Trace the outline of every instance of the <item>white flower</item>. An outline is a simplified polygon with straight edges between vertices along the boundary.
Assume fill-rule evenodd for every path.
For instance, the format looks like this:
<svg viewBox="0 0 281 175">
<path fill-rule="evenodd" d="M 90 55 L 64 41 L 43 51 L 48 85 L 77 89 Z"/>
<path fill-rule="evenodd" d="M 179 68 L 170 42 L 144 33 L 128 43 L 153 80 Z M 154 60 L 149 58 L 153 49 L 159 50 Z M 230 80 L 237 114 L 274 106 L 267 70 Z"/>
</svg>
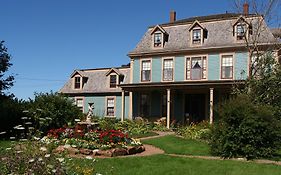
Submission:
<svg viewBox="0 0 281 175">
<path fill-rule="evenodd" d="M 64 158 L 56 158 L 59 162 L 63 162 L 64 160 Z"/>
<path fill-rule="evenodd" d="M 22 153 L 24 151 L 16 151 L 16 153 Z"/>
<path fill-rule="evenodd" d="M 40 147 L 40 151 L 45 151 L 43 152 L 47 151 L 47 148 L 46 147 Z"/>
<path fill-rule="evenodd" d="M 34 162 L 35 160 L 34 159 L 30 159 L 29 162 L 30 163 Z"/>
<path fill-rule="evenodd" d="M 52 172 L 55 173 L 56 173 L 56 169 L 53 169 Z"/>
<path fill-rule="evenodd" d="M 94 159 L 90 156 L 87 156 L 84 158 L 89 159 Z"/>
<path fill-rule="evenodd" d="M 42 162 L 40 161 L 43 161 L 42 157 L 40 157 L 39 156 L 38 161 Z"/>
<path fill-rule="evenodd" d="M 78 146 L 74 145 L 71 145 L 71 147 L 76 148 Z"/>
<path fill-rule="evenodd" d="M 39 137 L 35 137 L 34 135 L 33 139 L 38 141 L 39 140 L 41 139 Z"/>
<path fill-rule="evenodd" d="M 11 150 L 13 148 L 8 147 L 10 148 L 6 148 L 6 150 Z"/>
<path fill-rule="evenodd" d="M 52 155 L 49 154 L 46 154 L 45 157 L 48 158 Z"/>
<path fill-rule="evenodd" d="M 101 175 L 103 174 L 97 173 L 95 174 L 97 175 Z"/>
</svg>

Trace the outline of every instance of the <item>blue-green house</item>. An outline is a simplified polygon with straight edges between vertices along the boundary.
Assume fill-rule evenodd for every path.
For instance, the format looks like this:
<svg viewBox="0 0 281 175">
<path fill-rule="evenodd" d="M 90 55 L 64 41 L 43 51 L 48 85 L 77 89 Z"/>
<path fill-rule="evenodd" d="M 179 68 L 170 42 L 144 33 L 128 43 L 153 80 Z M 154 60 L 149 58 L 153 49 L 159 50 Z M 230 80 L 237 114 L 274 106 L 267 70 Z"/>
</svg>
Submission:
<svg viewBox="0 0 281 175">
<path fill-rule="evenodd" d="M 234 84 L 243 84 L 243 82 L 249 75 L 253 57 L 246 46 L 251 42 L 253 37 L 257 35 L 257 28 L 263 28 L 255 41 L 261 50 L 269 49 L 277 40 L 275 33 L 270 30 L 261 16 L 253 14 L 248 14 L 247 10 L 242 14 L 237 14 L 229 13 L 189 18 L 180 20 L 175 20 L 176 12 L 170 12 L 170 22 L 149 27 L 140 41 L 134 49 L 128 53 L 131 63 L 125 66 L 110 68 L 87 69 L 75 70 L 68 81 L 59 92 L 66 94 L 75 99 L 77 106 L 87 114 L 89 103 L 94 103 L 94 115 L 120 118 L 121 120 L 142 117 L 150 119 L 166 118 L 168 128 L 171 123 L 199 122 L 203 120 L 208 120 L 212 123 L 214 121 L 213 112 L 213 105 L 228 96 Z"/>
</svg>

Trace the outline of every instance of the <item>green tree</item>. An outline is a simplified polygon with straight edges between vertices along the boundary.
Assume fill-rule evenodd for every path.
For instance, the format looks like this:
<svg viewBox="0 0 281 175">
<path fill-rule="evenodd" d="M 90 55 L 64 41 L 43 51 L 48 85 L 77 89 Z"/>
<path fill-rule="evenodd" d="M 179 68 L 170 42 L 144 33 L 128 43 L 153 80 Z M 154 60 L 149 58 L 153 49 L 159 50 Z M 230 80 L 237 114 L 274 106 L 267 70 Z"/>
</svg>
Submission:
<svg viewBox="0 0 281 175">
<path fill-rule="evenodd" d="M 30 101 L 29 105 L 28 110 L 29 115 L 34 119 L 35 127 L 35 129 L 37 129 L 42 132 L 45 133 L 50 129 L 63 127 L 65 125 L 70 125 L 74 123 L 74 119 L 77 118 L 81 118 L 83 114 L 77 106 L 73 104 L 73 101 L 69 98 L 57 93 L 49 92 L 51 93 L 36 93 L 35 95 L 35 99 Z"/>
<path fill-rule="evenodd" d="M 11 56 L 9 54 L 7 49 L 4 45 L 4 41 L 0 41 L 0 96 L 4 96 L 4 90 L 6 90 L 10 88 L 13 84 L 14 77 L 12 75 L 6 76 L 5 75 L 5 74 L 8 70 L 11 65 L 12 67 L 12 64 L 10 62 Z"/>
</svg>

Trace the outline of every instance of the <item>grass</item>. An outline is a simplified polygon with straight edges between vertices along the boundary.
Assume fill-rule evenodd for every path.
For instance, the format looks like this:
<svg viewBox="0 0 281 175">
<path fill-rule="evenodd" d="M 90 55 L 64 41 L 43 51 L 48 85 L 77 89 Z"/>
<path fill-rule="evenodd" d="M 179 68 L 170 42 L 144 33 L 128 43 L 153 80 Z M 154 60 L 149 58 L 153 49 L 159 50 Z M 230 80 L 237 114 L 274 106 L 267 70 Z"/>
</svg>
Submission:
<svg viewBox="0 0 281 175">
<path fill-rule="evenodd" d="M 157 133 L 153 132 L 147 132 L 149 133 L 141 134 L 134 134 L 130 135 L 130 137 L 135 138 L 141 138 L 153 136 L 159 135 Z"/>
<path fill-rule="evenodd" d="M 210 149 L 207 143 L 202 142 L 194 140 L 189 140 L 174 136 L 175 135 L 169 135 L 163 137 L 145 140 L 142 141 L 142 143 L 146 144 L 150 144 L 155 146 L 165 151 L 165 153 L 174 154 L 192 155 L 205 156 L 210 156 Z"/>
<path fill-rule="evenodd" d="M 73 163 L 77 166 L 83 166 L 87 165 L 95 168 L 95 171 L 102 174 L 127 175 L 132 175 L 130 174 L 139 175 L 145 174 L 148 175 L 160 175 L 165 174 L 176 175 L 180 174 L 197 175 L 219 175 L 223 174 L 232 175 L 242 174 L 245 175 L 280 175 L 281 170 L 281 166 L 273 165 L 258 164 L 250 162 L 241 162 L 230 160 L 207 160 L 192 158 L 172 157 L 168 155 L 154 155 L 156 156 L 140 157 L 119 158 L 101 159 L 97 159 L 97 161 L 90 160 L 72 159 Z"/>
</svg>

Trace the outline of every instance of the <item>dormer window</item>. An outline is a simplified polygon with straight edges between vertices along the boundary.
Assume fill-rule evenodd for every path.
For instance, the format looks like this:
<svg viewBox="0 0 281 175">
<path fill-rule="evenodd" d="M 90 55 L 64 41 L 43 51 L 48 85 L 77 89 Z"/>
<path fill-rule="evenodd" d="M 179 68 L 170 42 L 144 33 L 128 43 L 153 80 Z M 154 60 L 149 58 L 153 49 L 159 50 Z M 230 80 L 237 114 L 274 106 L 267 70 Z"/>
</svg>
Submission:
<svg viewBox="0 0 281 175">
<path fill-rule="evenodd" d="M 75 77 L 74 82 L 74 89 L 80 89 L 81 87 L 81 77 Z"/>
<path fill-rule="evenodd" d="M 205 38 L 206 39 L 207 39 L 207 35 L 208 33 L 207 29 L 202 26 L 198 20 L 195 20 L 193 24 L 189 27 L 190 37 L 190 42 L 191 46 L 201 46 L 203 43 Z"/>
<path fill-rule="evenodd" d="M 162 33 L 158 32 L 160 33 L 154 33 L 154 47 L 161 47 L 162 45 Z"/>
<path fill-rule="evenodd" d="M 192 36 L 192 43 L 195 44 L 201 44 L 201 29 L 193 29 L 192 34 L 193 38 Z"/>
<path fill-rule="evenodd" d="M 157 25 L 152 29 L 151 33 L 152 43 L 152 47 L 155 48 L 163 48 L 166 41 L 167 43 L 168 39 L 168 34 L 161 26 Z"/>
<path fill-rule="evenodd" d="M 117 86 L 117 75 L 110 75 L 110 88 L 116 88 Z"/>
<path fill-rule="evenodd" d="M 236 27 L 236 32 L 237 40 L 243 40 L 245 36 L 246 32 L 246 25 L 244 24 L 238 24 Z"/>
</svg>

